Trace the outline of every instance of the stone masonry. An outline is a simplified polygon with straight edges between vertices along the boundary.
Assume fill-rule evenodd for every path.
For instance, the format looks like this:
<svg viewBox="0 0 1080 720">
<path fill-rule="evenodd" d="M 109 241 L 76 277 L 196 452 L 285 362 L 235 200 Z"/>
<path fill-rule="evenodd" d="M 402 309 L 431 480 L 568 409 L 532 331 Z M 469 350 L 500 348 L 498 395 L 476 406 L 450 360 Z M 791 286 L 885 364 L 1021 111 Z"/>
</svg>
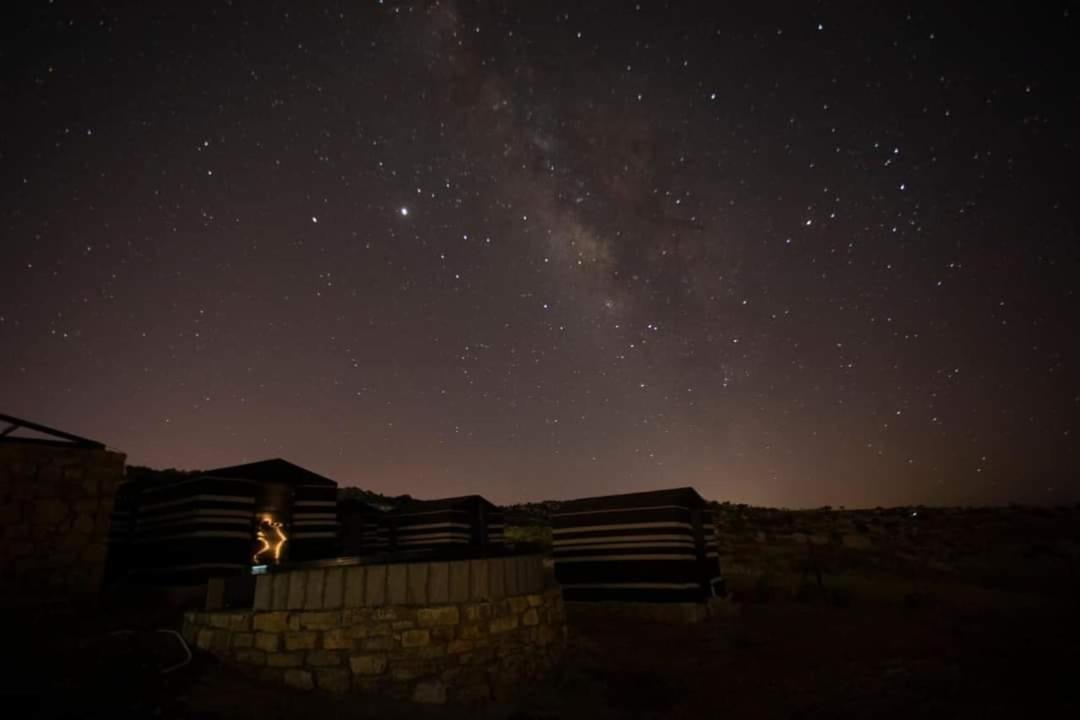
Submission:
<svg viewBox="0 0 1080 720">
<path fill-rule="evenodd" d="M 0 583 L 18 596 L 35 597 L 97 591 L 101 587 L 106 553 L 106 538 L 117 485 L 123 480 L 125 455 L 96 448 L 65 447 L 25 442 L 7 441 L 0 444 Z"/>
<path fill-rule="evenodd" d="M 269 681 L 297 688 L 376 693 L 422 703 L 473 702 L 510 697 L 523 683 L 539 678 L 558 661 L 566 642 L 565 610 L 559 588 L 544 588 L 542 573 L 522 570 L 507 593 L 506 571 L 509 566 L 542 568 L 540 556 L 462 561 L 468 573 L 455 588 L 456 562 L 361 566 L 292 572 L 260 577 L 262 589 L 257 588 L 254 609 L 186 613 L 182 633 L 189 642 L 222 658 L 225 662 Z M 501 588 L 491 589 L 494 573 L 500 573 Z"/>
</svg>

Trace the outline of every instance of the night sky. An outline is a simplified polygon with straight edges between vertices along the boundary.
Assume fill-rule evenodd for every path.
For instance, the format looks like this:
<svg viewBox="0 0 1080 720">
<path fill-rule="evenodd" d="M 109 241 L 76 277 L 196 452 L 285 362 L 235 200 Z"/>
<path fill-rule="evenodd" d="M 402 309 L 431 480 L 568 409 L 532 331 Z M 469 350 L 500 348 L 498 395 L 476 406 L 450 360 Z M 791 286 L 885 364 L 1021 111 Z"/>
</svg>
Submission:
<svg viewBox="0 0 1080 720">
<path fill-rule="evenodd" d="M 692 485 L 711 499 L 785 506 L 1053 502 L 1080 500 L 1077 284 L 1080 279 L 1078 6 L 1050 2 L 957 4 L 588 2 L 400 3 L 333 3 L 23 3 L 1 23 L 0 175 L 0 410 L 97 439 L 152 467 L 205 468 L 279 456 L 350 485 L 422 498 L 478 492 L 499 503 Z"/>
</svg>

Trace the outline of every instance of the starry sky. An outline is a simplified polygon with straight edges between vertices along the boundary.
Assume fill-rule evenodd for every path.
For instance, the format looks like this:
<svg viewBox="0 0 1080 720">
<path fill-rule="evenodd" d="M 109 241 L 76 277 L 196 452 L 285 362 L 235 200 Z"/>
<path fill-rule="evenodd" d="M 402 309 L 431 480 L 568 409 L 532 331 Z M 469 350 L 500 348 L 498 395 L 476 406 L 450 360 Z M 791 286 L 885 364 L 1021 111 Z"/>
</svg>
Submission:
<svg viewBox="0 0 1080 720">
<path fill-rule="evenodd" d="M 152 467 L 205 468 L 280 456 L 349 485 L 423 498 L 476 492 L 502 503 L 692 485 L 709 498 L 788 507 L 1075 501 L 1080 498 L 1077 283 L 1079 279 L 1077 3 L 386 2 L 24 3 L 2 23 L 0 155 L 0 411 L 101 440 Z"/>
</svg>

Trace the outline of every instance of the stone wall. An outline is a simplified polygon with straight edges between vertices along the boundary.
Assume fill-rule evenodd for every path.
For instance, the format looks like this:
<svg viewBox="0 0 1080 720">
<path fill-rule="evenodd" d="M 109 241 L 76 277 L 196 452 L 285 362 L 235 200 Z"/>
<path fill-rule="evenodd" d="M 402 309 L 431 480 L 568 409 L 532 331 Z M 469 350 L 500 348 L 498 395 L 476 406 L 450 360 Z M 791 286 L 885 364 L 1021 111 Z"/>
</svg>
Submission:
<svg viewBox="0 0 1080 720">
<path fill-rule="evenodd" d="M 124 477 L 125 455 L 101 449 L 69 447 L 8 440 L 0 443 L 0 582 L 16 596 L 33 597 L 97 591 L 101 585 L 106 554 L 106 539 L 116 488 Z"/>
<path fill-rule="evenodd" d="M 506 593 L 505 579 L 500 599 L 492 599 L 490 589 L 483 590 L 478 576 L 475 596 L 468 582 L 453 593 L 452 565 L 485 573 L 511 559 L 518 566 L 542 566 L 540 557 L 406 565 L 361 566 L 263 576 L 256 609 L 192 612 L 185 615 L 182 633 L 189 642 L 222 658 L 225 662 L 266 680 L 300 689 L 371 692 L 422 703 L 473 702 L 510 697 L 523 683 L 540 677 L 559 659 L 566 642 L 565 614 L 560 590 L 555 587 L 519 594 Z M 390 576 L 404 571 L 404 595 L 391 588 Z M 422 574 L 414 569 L 411 586 L 409 568 L 426 567 Z M 284 578 L 282 595 L 277 594 L 279 578 Z M 445 575 L 431 566 L 447 566 Z"/>
</svg>

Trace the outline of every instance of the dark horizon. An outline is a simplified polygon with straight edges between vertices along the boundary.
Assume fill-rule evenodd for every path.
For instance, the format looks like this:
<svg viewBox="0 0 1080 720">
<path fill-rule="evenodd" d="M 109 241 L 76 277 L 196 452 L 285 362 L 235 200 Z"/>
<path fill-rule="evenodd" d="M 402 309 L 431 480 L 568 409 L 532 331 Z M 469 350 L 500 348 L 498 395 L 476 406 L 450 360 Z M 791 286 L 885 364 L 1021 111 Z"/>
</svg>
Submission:
<svg viewBox="0 0 1080 720">
<path fill-rule="evenodd" d="M 417 498 L 479 493 L 501 504 L 693 485 L 707 499 L 773 507 L 1064 504 L 1080 501 L 1080 379 L 1075 287 L 1080 276 L 1076 127 L 1080 127 L 1074 4 L 808 6 L 793 2 L 734 8 L 694 3 L 368 3 L 173 5 L 59 2 L 20 7 L 0 31 L 5 117 L 1 122 L 0 411 L 108 443 L 139 466 L 207 469 L 279 456 L 349 486 Z"/>
</svg>

